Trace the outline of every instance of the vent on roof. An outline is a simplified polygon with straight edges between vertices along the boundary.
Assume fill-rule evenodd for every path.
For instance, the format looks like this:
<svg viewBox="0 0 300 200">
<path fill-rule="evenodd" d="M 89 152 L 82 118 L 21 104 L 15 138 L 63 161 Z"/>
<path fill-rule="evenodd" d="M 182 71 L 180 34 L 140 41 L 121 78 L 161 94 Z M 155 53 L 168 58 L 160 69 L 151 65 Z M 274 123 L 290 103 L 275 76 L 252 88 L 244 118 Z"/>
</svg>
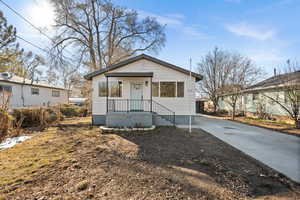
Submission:
<svg viewBox="0 0 300 200">
<path fill-rule="evenodd" d="M 0 76 L 4 79 L 11 79 L 13 75 L 11 74 L 13 73 L 7 72 L 2 72 L 1 74 L 0 72 Z"/>
</svg>

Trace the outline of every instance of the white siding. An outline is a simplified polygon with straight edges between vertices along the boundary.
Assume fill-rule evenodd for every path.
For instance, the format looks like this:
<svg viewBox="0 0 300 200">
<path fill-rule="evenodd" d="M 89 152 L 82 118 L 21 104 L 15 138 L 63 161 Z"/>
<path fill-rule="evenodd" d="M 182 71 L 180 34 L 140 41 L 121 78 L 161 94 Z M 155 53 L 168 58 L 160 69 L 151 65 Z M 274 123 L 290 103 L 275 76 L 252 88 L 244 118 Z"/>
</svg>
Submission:
<svg viewBox="0 0 300 200">
<path fill-rule="evenodd" d="M 257 112 L 259 107 L 258 108 L 258 104 L 265 105 L 266 110 L 265 111 L 269 114 L 279 115 L 284 116 L 288 116 L 287 112 L 277 103 L 266 97 L 264 95 L 271 97 L 275 99 L 278 97 L 278 99 L 281 103 L 287 107 L 289 106 L 284 102 L 284 92 L 282 91 L 266 91 L 262 92 L 258 92 L 258 98 L 257 100 L 253 100 L 253 93 L 244 93 L 242 99 L 240 109 L 246 112 L 256 113 Z M 223 110 L 231 111 L 232 109 L 230 105 L 224 101 L 220 100 L 219 103 L 220 109 L 225 109 Z"/>
<path fill-rule="evenodd" d="M 153 72 L 153 82 L 166 81 L 180 81 L 184 82 L 184 97 L 166 98 L 168 97 L 153 97 L 153 100 L 165 106 L 171 110 L 175 112 L 176 115 L 189 115 L 189 100 L 191 104 L 192 114 L 195 114 L 195 79 L 196 78 L 192 77 L 192 82 L 190 85 L 189 76 L 180 72 L 173 70 L 150 61 L 143 59 L 119 68 L 112 72 Z M 105 115 L 106 111 L 106 97 L 98 97 L 98 85 L 100 81 L 106 81 L 106 77 L 102 74 L 93 78 L 92 84 L 93 92 L 92 96 L 93 100 L 93 115 Z M 144 99 L 150 99 L 150 78 L 112 78 L 112 77 L 108 80 L 122 80 L 123 84 L 122 99 L 126 99 L 130 98 L 130 82 L 143 82 L 144 84 L 143 94 Z M 145 86 L 145 81 L 149 81 L 148 87 Z M 188 88 L 192 88 L 192 89 L 188 91 Z"/>
<path fill-rule="evenodd" d="M 67 90 L 59 90 L 60 91 L 60 97 L 52 97 L 52 90 L 57 90 L 59 89 L 55 89 L 42 87 L 38 87 L 26 85 L 24 85 L 23 88 L 24 99 L 24 103 L 25 107 L 51 105 L 63 104 L 68 103 L 68 97 Z M 10 99 L 10 106 L 14 108 L 19 107 L 23 107 L 22 94 L 22 85 L 18 84 L 3 82 L 0 81 L 1 86 L 2 85 L 8 85 L 12 86 L 12 95 Z M 31 93 L 31 89 L 32 87 L 37 88 L 39 88 L 39 95 L 32 95 Z"/>
</svg>

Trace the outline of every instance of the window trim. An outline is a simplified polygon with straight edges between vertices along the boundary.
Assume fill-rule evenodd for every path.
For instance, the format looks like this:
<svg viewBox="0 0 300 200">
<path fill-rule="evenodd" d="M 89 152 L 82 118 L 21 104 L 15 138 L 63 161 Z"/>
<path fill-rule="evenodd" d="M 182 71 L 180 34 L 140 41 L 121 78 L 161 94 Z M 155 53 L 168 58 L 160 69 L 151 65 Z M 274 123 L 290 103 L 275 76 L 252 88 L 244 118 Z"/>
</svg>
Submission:
<svg viewBox="0 0 300 200">
<path fill-rule="evenodd" d="M 60 90 L 52 90 L 52 97 L 58 98 L 59 96 L 60 98 Z M 58 92 L 58 96 L 54 96 L 54 94 L 53 96 L 54 92 Z"/>
<path fill-rule="evenodd" d="M 152 81 L 152 83 L 156 83 L 160 84 L 158 86 L 158 96 L 153 96 L 153 92 L 152 95 L 152 97 L 155 98 L 185 98 L 186 96 L 186 89 L 185 84 L 186 86 L 186 82 L 185 80 L 177 81 L 171 80 L 155 81 L 156 80 Z M 161 83 L 164 82 L 174 82 L 175 84 L 175 97 L 162 97 L 161 94 Z M 183 95 L 182 97 L 178 97 L 177 89 L 178 87 L 178 83 L 183 83 Z"/>
<path fill-rule="evenodd" d="M 98 92 L 97 97 L 101 98 L 105 98 L 107 96 L 113 98 L 122 98 L 124 93 L 124 82 L 125 81 L 121 80 L 108 81 L 108 91 L 105 90 L 107 90 L 107 82 L 103 80 L 104 81 L 98 81 L 98 85 L 97 83 L 98 86 L 97 90 Z M 119 89 L 119 96 L 117 97 L 112 97 L 111 95 L 110 82 L 117 82 L 120 87 L 121 84 L 121 89 Z M 106 91 L 105 94 L 104 96 L 100 96 L 100 91 L 99 89 L 100 83 L 104 83 L 105 91 Z M 108 95 L 107 93 L 108 92 Z"/>
<path fill-rule="evenodd" d="M 159 83 L 160 87 L 160 93 L 159 94 L 160 98 L 177 98 L 177 81 L 160 81 L 160 85 Z M 161 96 L 161 83 L 175 83 L 175 86 L 174 97 L 166 96 Z"/>
<path fill-rule="evenodd" d="M 109 84 L 108 91 L 108 97 L 115 98 L 122 98 L 123 96 L 123 89 L 124 85 L 123 87 L 123 81 L 121 80 L 118 80 L 114 81 L 108 81 L 108 86 Z M 112 97 L 111 94 L 110 82 L 117 82 L 119 89 L 118 91 L 119 95 L 120 96 L 116 96 Z M 120 86 L 121 84 L 121 88 L 120 90 Z M 120 94 L 121 92 L 121 96 Z"/>
<path fill-rule="evenodd" d="M 176 81 L 176 98 L 180 98 L 184 98 L 185 96 L 185 81 Z M 183 83 L 183 96 L 181 96 L 179 97 L 178 94 L 178 83 Z"/>
<path fill-rule="evenodd" d="M 31 95 L 35 95 L 38 96 L 40 95 L 40 88 L 35 87 L 31 87 Z M 33 90 L 37 90 L 38 92 L 37 93 L 33 93 Z"/>
</svg>

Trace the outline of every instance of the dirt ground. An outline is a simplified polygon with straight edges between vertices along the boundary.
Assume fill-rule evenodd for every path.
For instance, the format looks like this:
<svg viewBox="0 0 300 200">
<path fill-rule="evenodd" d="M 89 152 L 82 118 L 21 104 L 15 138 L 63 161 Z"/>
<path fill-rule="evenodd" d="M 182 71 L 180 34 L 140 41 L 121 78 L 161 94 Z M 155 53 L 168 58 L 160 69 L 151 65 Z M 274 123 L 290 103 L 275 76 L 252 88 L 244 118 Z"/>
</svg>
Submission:
<svg viewBox="0 0 300 200">
<path fill-rule="evenodd" d="M 54 199 L 58 200 L 69 199 L 134 199 L 138 200 L 149 199 L 244 199 L 300 199 L 300 186 L 282 175 L 219 140 L 206 132 L 199 130 L 191 134 L 187 133 L 180 129 L 166 127 L 157 129 L 151 132 L 137 133 L 125 133 L 101 134 L 98 127 L 91 127 L 84 123 L 80 124 L 69 121 L 56 128 L 52 129 L 10 149 L 0 151 L 0 199 L 35 199 L 39 200 Z M 16 156 L 16 151 L 23 152 L 23 156 Z M 48 159 L 45 165 L 44 159 Z"/>
</svg>

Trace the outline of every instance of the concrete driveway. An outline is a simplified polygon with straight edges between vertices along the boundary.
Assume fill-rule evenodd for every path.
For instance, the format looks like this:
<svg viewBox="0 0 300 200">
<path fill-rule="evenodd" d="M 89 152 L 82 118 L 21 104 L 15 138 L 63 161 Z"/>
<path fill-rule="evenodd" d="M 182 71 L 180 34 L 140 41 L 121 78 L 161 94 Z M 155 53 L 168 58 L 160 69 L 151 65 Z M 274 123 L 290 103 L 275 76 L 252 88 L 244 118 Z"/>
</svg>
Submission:
<svg viewBox="0 0 300 200">
<path fill-rule="evenodd" d="M 300 182 L 300 138 L 295 136 L 283 134 L 278 132 L 261 128 L 230 121 L 212 118 L 208 116 L 202 115 L 201 116 L 197 116 L 195 121 L 196 125 L 193 125 L 193 128 L 199 128 L 208 132 L 229 144 L 276 170 L 284 174 L 295 181 Z M 178 126 L 181 128 L 187 128 L 187 126 Z"/>
</svg>

